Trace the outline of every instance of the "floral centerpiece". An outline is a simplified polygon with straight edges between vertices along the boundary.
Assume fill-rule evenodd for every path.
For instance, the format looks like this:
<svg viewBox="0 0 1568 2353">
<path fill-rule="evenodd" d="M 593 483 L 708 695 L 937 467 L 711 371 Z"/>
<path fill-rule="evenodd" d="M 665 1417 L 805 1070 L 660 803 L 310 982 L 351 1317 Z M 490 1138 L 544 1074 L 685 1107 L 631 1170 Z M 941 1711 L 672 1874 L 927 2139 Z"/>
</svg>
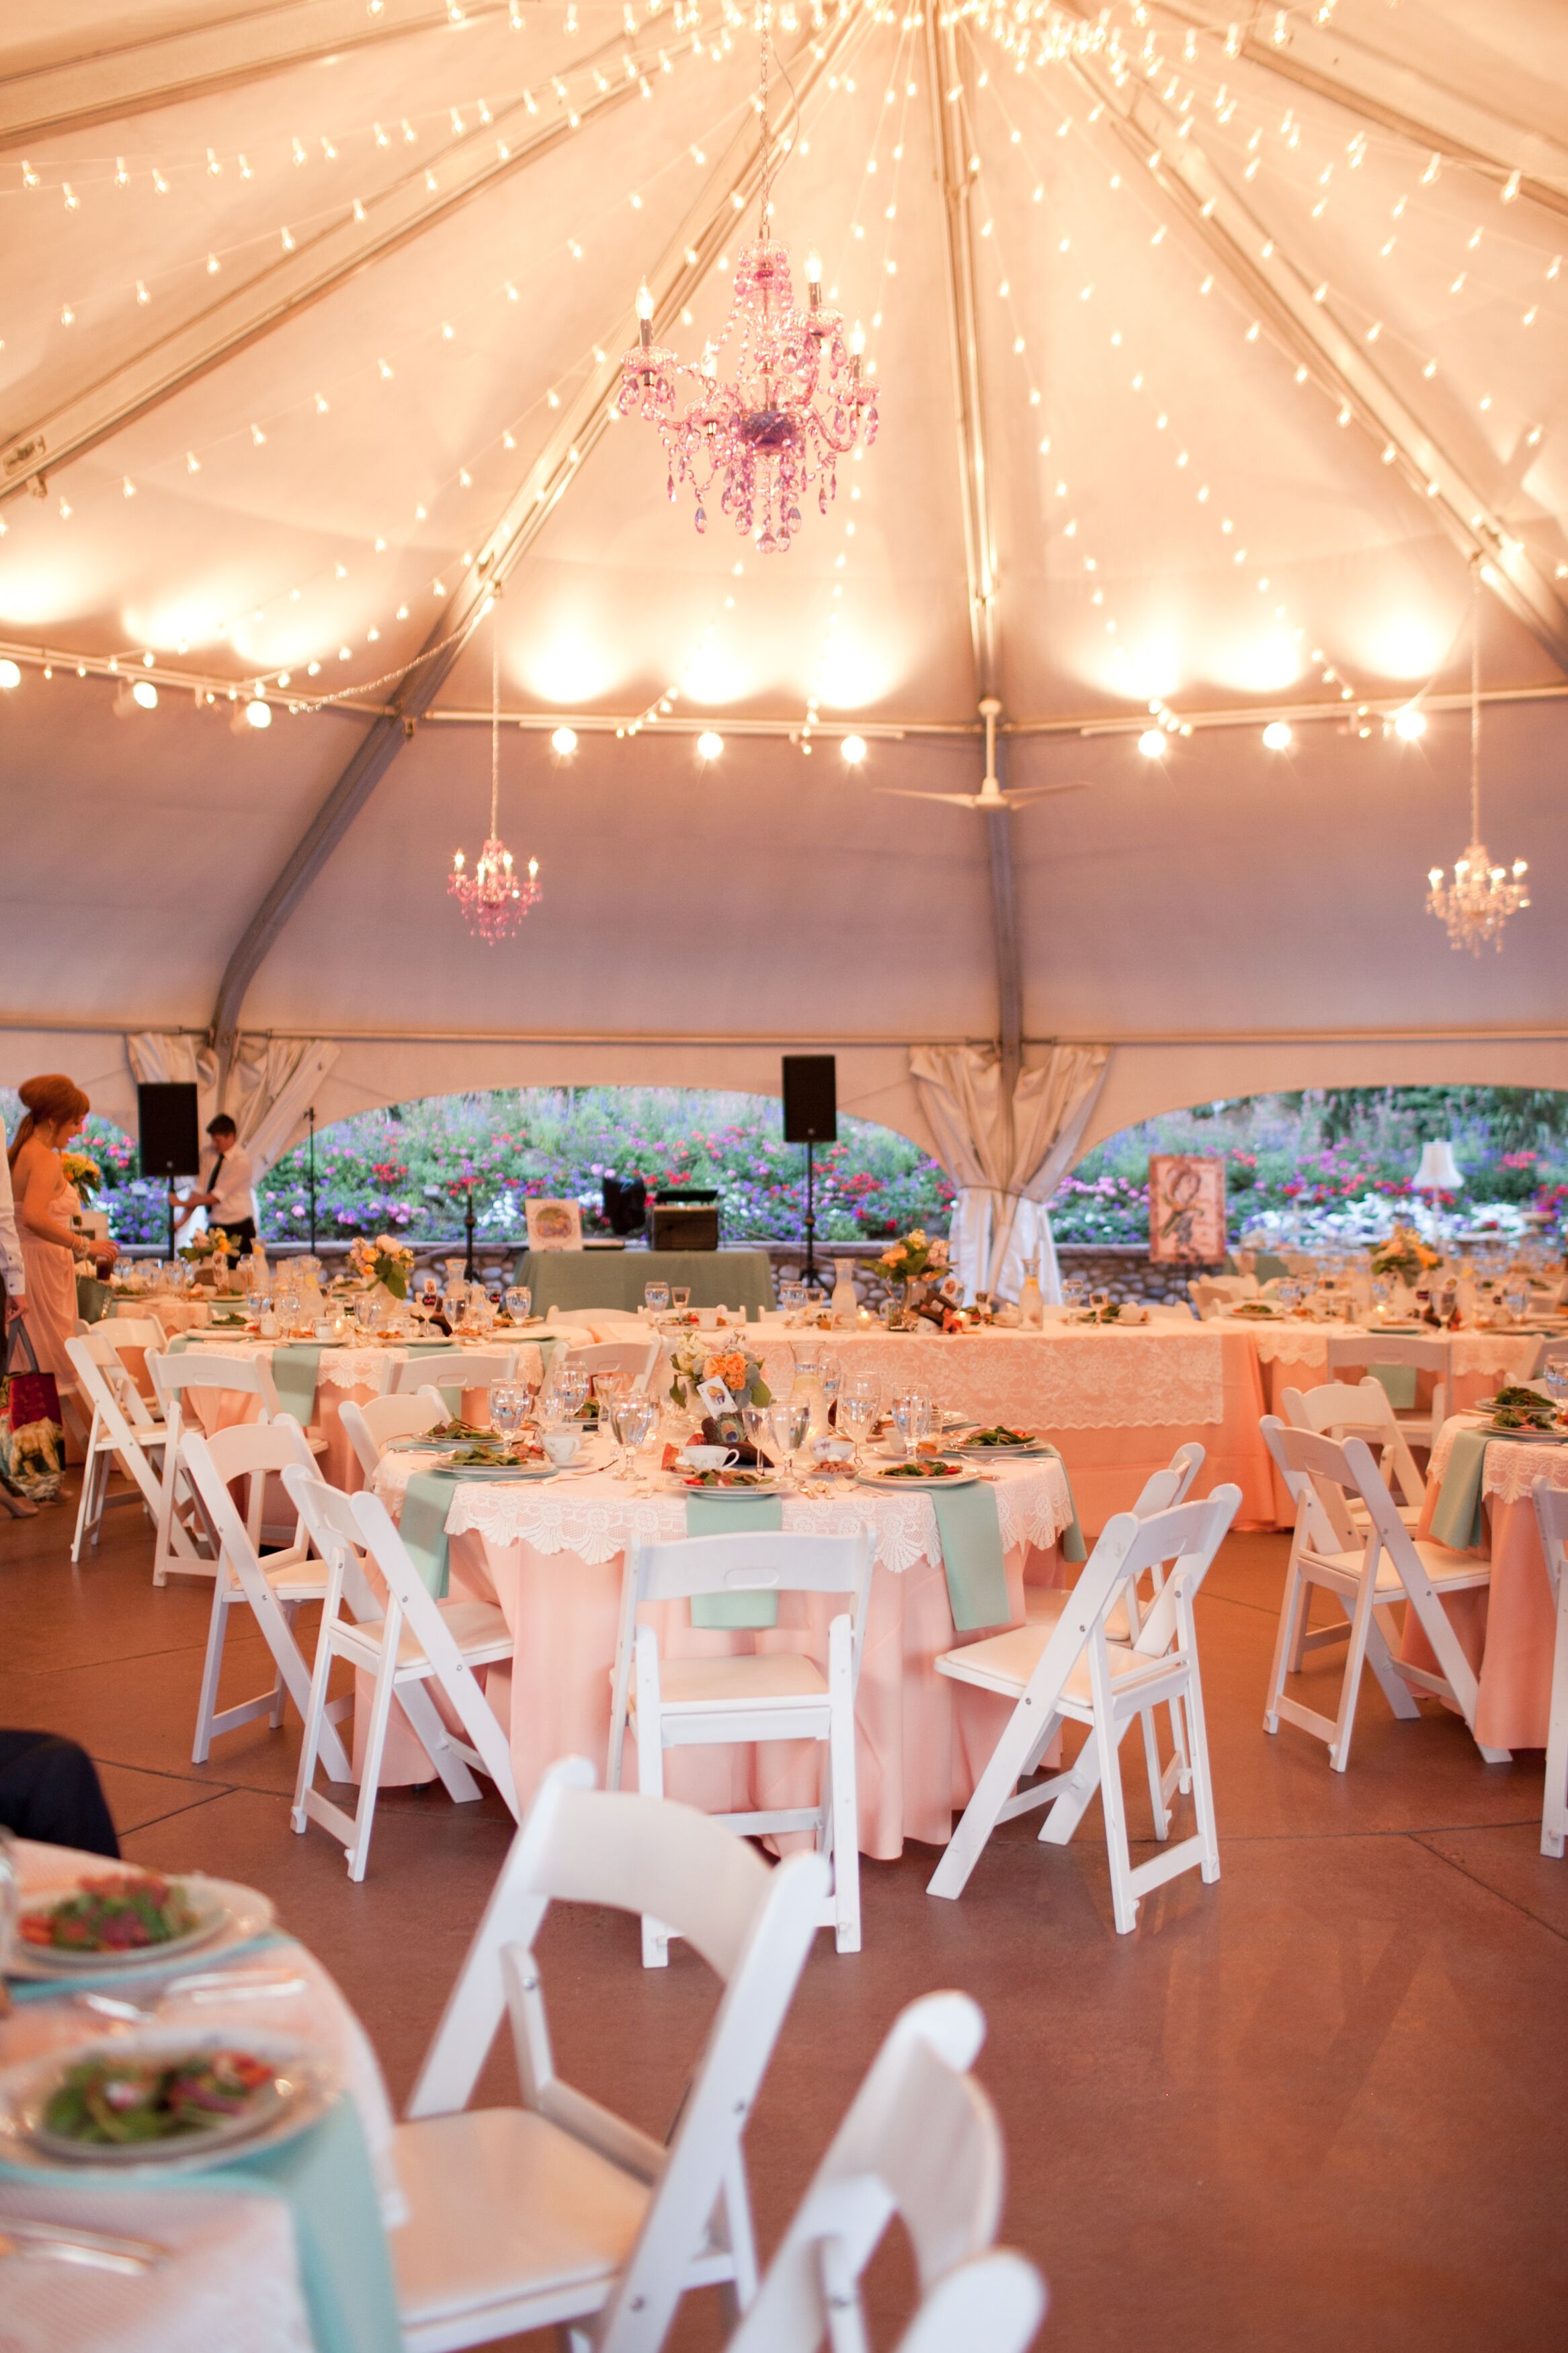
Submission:
<svg viewBox="0 0 1568 2353">
<path fill-rule="evenodd" d="M 671 1359 L 669 1396 L 676 1408 L 684 1409 L 701 1405 L 697 1394 L 700 1384 L 714 1377 L 722 1381 L 738 1405 L 767 1406 L 773 1396 L 764 1380 L 761 1362 L 742 1348 L 714 1349 L 704 1333 L 683 1335 L 677 1344 Z"/>
<path fill-rule="evenodd" d="M 192 1265 L 203 1265 L 219 1254 L 226 1258 L 233 1247 L 226 1231 L 222 1228 L 209 1227 L 180 1248 L 179 1256 Z"/>
<path fill-rule="evenodd" d="M 68 1184 L 74 1187 L 84 1206 L 90 1202 L 102 1181 L 102 1171 L 99 1163 L 84 1152 L 67 1150 L 60 1155 L 62 1173 Z"/>
<path fill-rule="evenodd" d="M 384 1232 L 373 1240 L 362 1236 L 352 1242 L 349 1253 L 349 1266 L 369 1287 L 380 1283 L 395 1298 L 405 1301 L 415 1260 L 414 1249 Z"/>
<path fill-rule="evenodd" d="M 910 1282 L 925 1279 L 929 1275 L 945 1273 L 948 1267 L 948 1243 L 943 1237 L 930 1238 L 923 1229 L 917 1227 L 882 1250 L 878 1262 L 890 1282 Z"/>
<path fill-rule="evenodd" d="M 1413 1229 L 1397 1224 L 1386 1239 L 1373 1249 L 1371 1259 L 1371 1271 L 1374 1276 L 1394 1275 L 1407 1283 L 1415 1284 L 1425 1273 L 1440 1263 L 1440 1256 Z"/>
</svg>

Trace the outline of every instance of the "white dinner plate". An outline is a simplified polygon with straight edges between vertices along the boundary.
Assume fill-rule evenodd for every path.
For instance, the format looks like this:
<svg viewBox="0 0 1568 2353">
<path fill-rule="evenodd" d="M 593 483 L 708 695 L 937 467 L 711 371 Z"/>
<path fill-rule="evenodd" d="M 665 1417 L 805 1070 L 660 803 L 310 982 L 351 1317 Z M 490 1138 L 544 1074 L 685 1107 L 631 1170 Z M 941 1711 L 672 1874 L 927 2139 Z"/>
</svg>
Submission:
<svg viewBox="0 0 1568 2353">
<path fill-rule="evenodd" d="M 215 2026 L 183 2034 L 168 2028 L 128 2033 L 41 2057 L 0 2076 L 0 2149 L 8 2164 L 58 2176 L 66 2170 L 109 2169 L 120 2177 L 194 2171 L 223 2161 L 237 2146 L 248 2152 L 289 2140 L 317 2120 L 338 2093 L 341 2071 L 333 2060 L 289 2037 L 265 2031 Z M 95 2059 L 166 2059 L 225 2049 L 241 2050 L 272 2068 L 272 2079 L 243 2114 L 225 2118 L 202 2131 L 151 2142 L 111 2144 L 80 2142 L 51 2131 L 44 2119 L 47 2102 L 68 2069 Z"/>
<path fill-rule="evenodd" d="M 685 1479 L 677 1475 L 673 1481 L 673 1490 L 691 1497 L 726 1501 L 781 1495 L 788 1492 L 783 1482 L 775 1478 L 745 1486 L 712 1487 L 689 1484 Z"/>
<path fill-rule="evenodd" d="M 1548 1443 L 1561 1446 L 1568 1445 L 1568 1429 L 1554 1430 L 1527 1428 L 1516 1429 L 1500 1428 L 1489 1420 L 1481 1424 L 1482 1434 L 1495 1437 L 1506 1442 L 1534 1443 Z"/>
<path fill-rule="evenodd" d="M 880 1487 L 918 1492 L 945 1491 L 977 1482 L 980 1477 L 979 1472 L 965 1465 L 954 1475 L 936 1476 L 927 1473 L 916 1478 L 900 1466 L 890 1465 L 884 1469 L 861 1470 L 858 1475 L 860 1482 Z"/>
<path fill-rule="evenodd" d="M 542 1463 L 516 1463 L 509 1465 L 458 1465 L 449 1462 L 438 1462 L 431 1467 L 440 1475 L 456 1480 L 495 1483 L 543 1479 L 557 1475 L 560 1467 L 547 1461 Z"/>
<path fill-rule="evenodd" d="M 170 1874 L 172 1883 L 183 1886 L 198 1915 L 198 1927 L 184 1937 L 129 1951 L 70 1952 L 25 1944 L 18 1936 L 14 1941 L 5 1974 L 21 1980 L 51 1981 L 88 1978 L 106 1972 L 142 1973 L 159 1971 L 195 1948 L 247 1942 L 271 1926 L 275 1913 L 270 1900 L 256 1889 L 201 1874 Z M 102 1871 L 81 1874 L 81 1879 L 35 1891 L 22 1900 L 23 1915 L 43 1911 L 73 1894 L 85 1879 L 124 1875 L 127 1869 L 106 1859 Z"/>
</svg>

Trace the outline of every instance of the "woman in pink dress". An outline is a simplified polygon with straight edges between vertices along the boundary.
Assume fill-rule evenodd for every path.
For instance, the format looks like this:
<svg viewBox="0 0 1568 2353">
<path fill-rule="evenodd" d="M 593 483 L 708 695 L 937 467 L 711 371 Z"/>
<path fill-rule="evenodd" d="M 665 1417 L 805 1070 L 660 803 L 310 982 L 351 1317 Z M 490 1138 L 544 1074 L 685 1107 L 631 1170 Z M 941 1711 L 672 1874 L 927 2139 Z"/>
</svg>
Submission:
<svg viewBox="0 0 1568 2353">
<path fill-rule="evenodd" d="M 62 1385 L 73 1384 L 72 1369 L 64 1346 L 77 1327 L 76 1266 L 79 1258 L 110 1266 L 118 1253 L 113 1243 L 89 1240 L 73 1229 L 71 1220 L 80 1207 L 79 1197 L 66 1179 L 59 1154 L 79 1130 L 90 1106 L 88 1097 L 64 1074 L 47 1074 L 26 1082 L 18 1092 L 26 1113 L 7 1154 L 26 1279 L 26 1329 L 42 1371 L 52 1372 Z"/>
</svg>

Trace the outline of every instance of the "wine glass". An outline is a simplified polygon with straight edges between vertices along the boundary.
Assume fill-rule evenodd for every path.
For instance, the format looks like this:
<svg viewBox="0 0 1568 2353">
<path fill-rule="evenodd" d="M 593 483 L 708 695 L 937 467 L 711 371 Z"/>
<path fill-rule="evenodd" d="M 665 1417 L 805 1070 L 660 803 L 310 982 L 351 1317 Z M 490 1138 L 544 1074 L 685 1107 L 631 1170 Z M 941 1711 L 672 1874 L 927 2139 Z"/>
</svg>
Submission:
<svg viewBox="0 0 1568 2353">
<path fill-rule="evenodd" d="M 1568 1356 L 1554 1356 L 1548 1357 L 1542 1366 L 1539 1377 L 1541 1384 L 1553 1401 L 1561 1417 L 1564 1405 L 1568 1403 Z"/>
<path fill-rule="evenodd" d="M 772 1444 L 774 1435 L 771 1416 L 772 1408 L 743 1402 L 741 1409 L 741 1417 L 745 1437 L 755 1451 L 759 1469 L 767 1469 L 772 1460 Z"/>
<path fill-rule="evenodd" d="M 862 1371 L 850 1373 L 844 1378 L 837 1398 L 837 1425 L 853 1442 L 856 1450 L 856 1464 L 858 1469 L 862 1444 L 874 1431 L 880 1407 L 880 1385 L 875 1375 Z"/>
<path fill-rule="evenodd" d="M 580 1366 L 566 1364 L 552 1369 L 541 1396 L 541 1412 L 552 1427 L 558 1427 L 575 1419 L 587 1398 L 590 1382 L 588 1373 Z"/>
<path fill-rule="evenodd" d="M 624 1479 L 631 1477 L 633 1471 L 633 1457 L 646 1442 L 658 1422 L 658 1407 L 654 1400 L 640 1392 L 623 1389 L 612 1400 L 609 1416 L 611 1430 L 621 1450 L 615 1475 Z"/>
<path fill-rule="evenodd" d="M 512 1381 L 491 1385 L 489 1393 L 490 1424 L 498 1436 L 507 1439 L 514 1437 L 521 1427 L 529 1403 L 527 1388 Z"/>
<path fill-rule="evenodd" d="M 677 1314 L 684 1314 L 689 1308 L 691 1293 L 689 1285 L 672 1285 L 670 1287 L 670 1299 L 673 1309 Z"/>
<path fill-rule="evenodd" d="M 833 1419 L 833 1409 L 841 1388 L 843 1377 L 843 1366 L 841 1358 L 830 1354 L 822 1357 L 817 1367 L 817 1379 L 824 1398 L 829 1419 Z"/>
<path fill-rule="evenodd" d="M 525 1285 L 513 1285 L 507 1288 L 504 1295 L 506 1310 L 515 1324 L 526 1323 L 532 1312 L 532 1295 L 531 1288 Z"/>
<path fill-rule="evenodd" d="M 1510 1272 L 1504 1294 L 1504 1303 L 1511 1316 L 1516 1320 L 1521 1319 L 1528 1314 L 1531 1303 L 1531 1293 L 1528 1278 Z"/>
<path fill-rule="evenodd" d="M 671 1303 L 670 1285 L 666 1282 L 653 1282 L 644 1285 L 644 1304 L 649 1315 L 655 1318 L 668 1314 Z"/>
<path fill-rule="evenodd" d="M 629 1376 L 624 1371 L 595 1372 L 591 1377 L 591 1391 L 597 1408 L 597 1428 L 607 1432 L 612 1425 L 613 1411 L 616 1404 L 629 1393 L 631 1386 Z"/>
<path fill-rule="evenodd" d="M 929 1434 L 933 1423 L 934 1410 L 933 1401 L 927 1393 L 911 1389 L 894 1395 L 889 1409 L 894 1428 L 902 1442 L 906 1454 L 912 1458 L 917 1454 L 920 1443 Z"/>
<path fill-rule="evenodd" d="M 782 1280 L 779 1285 L 779 1296 L 781 1308 L 786 1318 L 799 1314 L 805 1304 L 805 1288 L 804 1282 L 796 1279 Z"/>
<path fill-rule="evenodd" d="M 380 1313 L 380 1303 L 373 1293 L 365 1293 L 357 1297 L 353 1303 L 354 1320 L 361 1333 L 368 1338 L 374 1332 Z"/>
<path fill-rule="evenodd" d="M 1085 1304 L 1088 1290 L 1086 1279 L 1080 1275 L 1070 1275 L 1062 1280 L 1062 1294 L 1064 1306 L 1070 1312 L 1080 1312 Z"/>
<path fill-rule="evenodd" d="M 773 1404 L 769 1409 L 773 1437 L 787 1467 L 799 1468 L 793 1461 L 805 1442 L 810 1422 L 810 1398 L 804 1395 L 796 1395 Z"/>
</svg>

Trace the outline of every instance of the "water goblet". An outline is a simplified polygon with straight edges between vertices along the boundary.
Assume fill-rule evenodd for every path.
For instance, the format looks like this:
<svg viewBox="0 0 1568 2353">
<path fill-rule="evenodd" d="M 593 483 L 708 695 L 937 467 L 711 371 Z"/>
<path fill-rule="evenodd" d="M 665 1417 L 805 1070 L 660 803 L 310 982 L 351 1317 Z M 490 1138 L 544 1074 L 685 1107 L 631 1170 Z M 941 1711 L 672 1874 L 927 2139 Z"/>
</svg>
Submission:
<svg viewBox="0 0 1568 2353">
<path fill-rule="evenodd" d="M 805 1306 L 808 1314 L 814 1315 L 820 1312 L 826 1303 L 826 1294 L 824 1287 L 818 1284 L 811 1284 L 805 1287 Z"/>
<path fill-rule="evenodd" d="M 521 1427 L 528 1406 L 528 1393 L 525 1388 L 514 1382 L 502 1382 L 491 1386 L 489 1391 L 490 1426 L 498 1436 L 507 1439 L 514 1437 Z"/>
<path fill-rule="evenodd" d="M 917 1454 L 921 1441 L 929 1434 L 933 1424 L 934 1411 L 933 1401 L 926 1393 L 911 1389 L 894 1395 L 889 1409 L 895 1430 L 902 1442 L 906 1454 L 912 1458 Z"/>
<path fill-rule="evenodd" d="M 817 1367 L 817 1378 L 830 1421 L 833 1418 L 834 1408 L 843 1381 L 843 1367 L 841 1360 L 836 1356 L 826 1354 L 820 1361 Z"/>
<path fill-rule="evenodd" d="M 1531 1293 L 1528 1279 L 1510 1272 L 1504 1293 L 1504 1303 L 1511 1316 L 1516 1320 L 1521 1319 L 1528 1314 L 1531 1303 Z"/>
<path fill-rule="evenodd" d="M 771 1418 L 772 1409 L 746 1402 L 742 1405 L 741 1416 L 745 1437 L 755 1451 L 758 1468 L 764 1471 L 771 1465 L 774 1431 Z"/>
<path fill-rule="evenodd" d="M 786 1318 L 798 1314 L 805 1305 L 805 1285 L 796 1278 L 780 1281 L 779 1289 L 780 1307 Z"/>
<path fill-rule="evenodd" d="M 380 1315 L 380 1303 L 372 1293 L 363 1293 L 353 1302 L 353 1316 L 359 1329 L 367 1338 L 374 1330 Z"/>
<path fill-rule="evenodd" d="M 610 1429 L 621 1451 L 615 1476 L 626 1480 L 633 1475 L 633 1458 L 646 1442 L 658 1422 L 658 1407 L 654 1400 L 640 1392 L 624 1389 L 614 1398 L 610 1409 Z"/>
<path fill-rule="evenodd" d="M 667 1281 L 645 1283 L 643 1295 L 645 1307 L 649 1316 L 656 1318 L 668 1314 L 671 1303 L 670 1287 Z"/>
<path fill-rule="evenodd" d="M 773 1403 L 769 1409 L 773 1438 L 787 1468 L 795 1468 L 798 1476 L 798 1464 L 794 1461 L 805 1442 L 810 1421 L 810 1398 L 799 1394 Z"/>
<path fill-rule="evenodd" d="M 525 1324 L 532 1313 L 532 1295 L 530 1286 L 513 1284 L 507 1288 L 504 1296 L 506 1311 L 515 1324 Z"/>
<path fill-rule="evenodd" d="M 630 1377 L 624 1371 L 595 1372 L 591 1377 L 591 1392 L 597 1409 L 597 1426 L 600 1430 L 609 1432 L 614 1407 L 632 1389 Z"/>
<path fill-rule="evenodd" d="M 1079 1312 L 1083 1308 L 1088 1293 L 1088 1285 L 1085 1278 L 1079 1275 L 1071 1275 L 1063 1279 L 1062 1285 L 1063 1303 L 1069 1312 Z"/>
<path fill-rule="evenodd" d="M 540 1413 L 548 1427 L 558 1428 L 575 1419 L 589 1395 L 589 1375 L 581 1367 L 565 1364 L 552 1368 L 541 1394 Z"/>
<path fill-rule="evenodd" d="M 838 1394 L 837 1425 L 855 1444 L 857 1468 L 859 1464 L 861 1446 L 874 1430 L 880 1409 L 880 1385 L 875 1375 L 865 1372 L 854 1372 L 845 1377 Z"/>
</svg>

